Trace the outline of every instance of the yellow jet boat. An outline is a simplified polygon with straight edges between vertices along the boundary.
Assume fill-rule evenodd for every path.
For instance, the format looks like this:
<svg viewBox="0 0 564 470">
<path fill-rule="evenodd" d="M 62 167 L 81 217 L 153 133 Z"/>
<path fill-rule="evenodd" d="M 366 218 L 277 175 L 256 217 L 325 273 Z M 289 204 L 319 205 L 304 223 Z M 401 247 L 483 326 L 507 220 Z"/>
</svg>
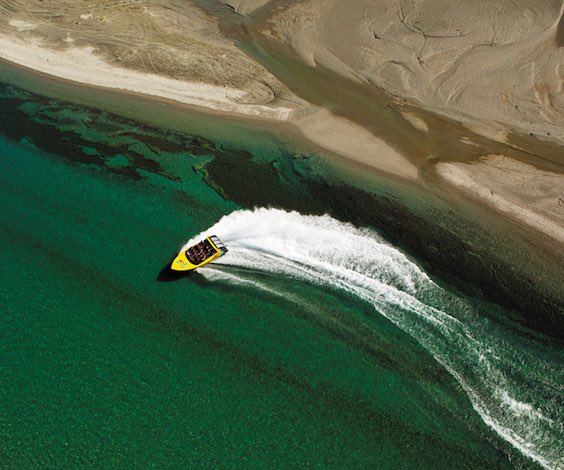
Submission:
<svg viewBox="0 0 564 470">
<path fill-rule="evenodd" d="M 189 271 L 202 267 L 229 252 L 225 246 L 217 236 L 213 235 L 182 251 L 175 258 L 171 265 L 171 269 L 175 271 Z"/>
</svg>

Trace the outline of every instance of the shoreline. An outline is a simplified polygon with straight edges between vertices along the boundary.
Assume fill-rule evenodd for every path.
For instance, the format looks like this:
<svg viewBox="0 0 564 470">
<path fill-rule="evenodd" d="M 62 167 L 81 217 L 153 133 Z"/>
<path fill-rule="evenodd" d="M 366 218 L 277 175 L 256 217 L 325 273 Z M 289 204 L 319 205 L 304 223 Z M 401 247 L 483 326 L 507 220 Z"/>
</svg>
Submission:
<svg viewBox="0 0 564 470">
<path fill-rule="evenodd" d="M 7 61 L 26 68 L 55 77 L 77 83 L 116 90 L 122 90 L 162 98 L 189 105 L 202 107 L 212 110 L 234 113 L 284 121 L 290 118 L 295 110 L 289 107 L 277 107 L 242 103 L 245 93 L 241 90 L 229 87 L 221 87 L 201 82 L 192 82 L 174 79 L 151 73 L 143 73 L 115 66 L 103 60 L 93 53 L 94 47 L 70 48 L 65 51 L 58 51 L 35 44 L 26 44 L 0 33 L 0 57 Z"/>
<path fill-rule="evenodd" d="M 336 191 L 343 184 L 351 189 L 351 198 L 346 204 L 356 204 L 355 199 L 360 196 L 358 203 L 366 210 L 369 195 L 371 208 L 377 212 L 363 222 L 370 224 L 370 218 L 387 228 L 390 223 L 400 232 L 406 216 L 411 221 L 413 214 L 420 214 L 422 233 L 413 235 L 413 243 L 405 246 L 421 256 L 434 267 L 435 275 L 447 282 L 452 274 L 484 289 L 491 298 L 516 308 L 515 299 L 523 297 L 511 289 L 512 281 L 507 285 L 496 285 L 496 278 L 513 279 L 540 299 L 550 299 L 546 306 L 550 321 L 557 321 L 552 305 L 563 297 L 562 285 L 558 283 L 561 262 L 563 258 L 556 242 L 537 230 L 522 224 L 482 201 L 469 198 L 458 189 L 427 177 L 428 168 L 423 168 L 420 181 L 413 182 L 344 158 L 336 154 L 320 154 L 323 168 L 327 169 Z M 95 108 L 158 128 L 209 136 L 212 141 L 219 130 L 221 142 L 235 142 L 235 148 L 244 148 L 258 137 L 260 142 L 254 151 L 258 151 L 273 138 L 276 146 L 282 146 L 300 154 L 305 149 L 314 152 L 316 145 L 302 138 L 296 130 L 286 122 L 282 126 L 273 121 L 261 121 L 256 118 L 233 117 L 225 113 L 207 111 L 151 96 L 73 83 L 25 68 L 8 64 L 8 72 L 16 67 L 18 80 L 8 73 L 8 82 L 16 86 L 23 80 L 30 92 L 37 93 L 37 87 L 43 83 L 51 84 L 41 90 L 48 96 Z M 475 278 L 478 258 L 486 263 L 488 272 L 497 265 L 497 274 L 489 272 L 485 285 L 482 276 Z M 437 251 L 438 234 L 451 241 Z M 340 200 L 342 194 L 328 195 L 329 200 Z M 195 123 L 198 129 L 205 129 L 206 134 L 200 134 L 191 127 Z M 448 263 L 455 260 L 454 271 L 449 271 Z M 223 131 L 224 125 L 229 127 L 227 135 Z"/>
<path fill-rule="evenodd" d="M 228 204 L 220 209 L 229 211 L 231 201 L 249 209 L 257 201 L 268 208 L 287 203 L 292 210 L 307 213 L 304 193 L 314 208 L 348 224 L 375 230 L 390 244 L 418 262 L 430 284 L 453 287 L 480 303 L 485 298 L 492 304 L 479 313 L 495 323 L 509 321 L 521 333 L 560 342 L 564 293 L 562 274 L 564 230 L 563 168 L 555 158 L 552 166 L 529 162 L 525 144 L 519 144 L 519 134 L 512 148 L 507 138 L 490 140 L 481 132 L 464 131 L 463 123 L 397 99 L 383 88 L 370 92 L 371 84 L 347 87 L 347 80 L 336 80 L 321 67 L 311 66 L 310 83 L 301 88 L 280 72 L 292 57 L 283 53 L 268 63 L 270 48 L 264 47 L 266 60 L 249 55 L 289 92 L 284 96 L 296 96 L 295 107 L 285 107 L 283 98 L 270 100 L 269 105 L 241 102 L 247 94 L 240 88 L 223 87 L 204 82 L 174 79 L 124 67 L 82 45 L 62 51 L 33 43 L 10 49 L 16 59 L 28 60 L 28 66 L 0 58 L 0 80 L 14 86 L 6 108 L 4 133 L 17 142 L 25 136 L 30 118 L 42 123 L 42 111 L 56 103 L 60 112 L 49 124 L 53 132 L 27 132 L 36 136 L 37 148 L 49 149 L 50 142 L 66 142 L 69 135 L 81 134 L 85 140 L 76 142 L 75 150 L 61 153 L 73 162 L 80 148 L 94 148 L 95 155 L 113 163 L 112 152 L 104 152 L 101 137 L 127 156 L 104 121 L 110 116 L 126 134 L 146 123 L 156 128 L 146 130 L 157 139 L 171 135 L 177 144 L 180 196 L 189 196 L 195 180 L 183 179 L 186 174 L 215 191 L 213 197 Z M 544 465 L 543 457 L 506 432 L 474 405 L 483 422 L 520 453 Z M 334 89 L 342 85 L 342 96 L 307 93 L 325 78 Z M 22 68 L 15 76 L 31 76 L 21 95 L 30 100 L 29 108 L 19 102 L 19 87 L 9 68 Z M 134 135 L 156 155 L 147 157 L 147 163 L 165 165 L 170 156 L 153 150 L 139 133 Z M 73 93 L 90 95 L 92 109 L 78 108 L 71 104 Z M 210 158 L 204 167 L 191 166 L 189 155 L 200 154 Z M 55 83 L 71 103 L 49 91 L 41 83 Z M 501 402 L 502 410 L 509 403 L 520 418 L 523 402 L 513 400 Z M 180 213 L 198 209 L 193 200 L 183 198 Z M 239 130 L 236 141 L 249 151 L 238 152 L 228 139 Z M 190 135 L 172 135 L 170 124 L 175 122 Z M 142 160 L 126 160 L 131 171 L 143 169 Z M 100 124 L 90 146 L 90 133 L 87 122 Z M 0 57 L 11 39 L 0 33 Z M 62 120 L 70 115 L 78 118 L 64 129 Z M 230 126 L 226 133 L 214 135 L 224 124 Z M 499 315 L 498 307 L 508 307 L 507 317 Z M 190 124 L 200 118 L 202 122 L 191 131 Z M 296 187 L 285 186 L 295 176 Z M 248 180 L 257 181 L 254 194 Z M 95 110 L 94 118 L 80 119 Z M 279 151 L 271 161 L 270 149 Z M 364 109 L 357 106 L 363 100 L 368 103 Z M 37 60 L 44 70 L 32 67 Z M 25 113 L 34 108 L 36 117 Z M 381 265 L 373 268 L 386 274 Z M 213 137 L 203 144 L 204 135 Z M 35 55 L 25 55 L 31 47 Z M 270 227 L 278 232 L 285 227 Z M 300 193 L 302 183 L 308 189 Z M 198 134 L 209 124 L 205 134 Z"/>
<path fill-rule="evenodd" d="M 182 81 L 138 72 L 109 64 L 93 54 L 91 49 L 72 49 L 64 53 L 33 44 L 27 45 L 0 34 L 0 57 L 7 62 L 30 71 L 81 86 L 103 89 L 122 94 L 126 93 L 150 98 L 193 109 L 211 116 L 254 122 L 258 127 L 270 128 L 297 139 L 296 147 L 305 147 L 351 161 L 360 168 L 372 169 L 410 183 L 420 185 L 428 183 L 416 165 L 383 139 L 373 134 L 359 124 L 334 114 L 323 107 L 309 103 L 309 110 L 259 105 L 245 105 L 234 103 L 233 99 L 241 94 L 240 90 L 218 87 L 208 84 Z M 451 189 L 448 193 L 455 198 L 461 198 L 495 211 L 519 225 L 536 231 L 542 238 L 547 237 L 556 242 L 562 242 L 564 237 L 558 227 L 564 227 L 564 213 L 561 226 L 554 218 L 546 218 L 542 212 L 531 212 L 523 207 L 526 201 L 515 201 L 510 192 L 496 191 L 495 196 L 485 189 L 486 183 L 480 179 L 488 181 L 487 168 L 479 161 L 460 163 L 454 155 L 452 160 L 443 158 L 431 165 L 423 161 L 425 173 L 432 173 L 429 181 L 439 179 L 442 186 L 448 185 Z M 412 109 L 400 112 L 408 124 L 421 133 L 429 133 L 428 111 L 421 110 L 424 114 L 422 119 Z M 536 170 L 532 165 L 529 170 L 540 176 L 548 174 L 546 170 Z M 559 173 L 551 173 L 548 179 L 553 180 Z M 557 197 L 558 209 L 563 203 Z M 525 164 L 515 159 L 516 166 Z M 473 175 L 471 170 L 481 169 Z M 528 213 L 533 216 L 528 218 L 523 215 Z M 468 147 L 473 142 L 464 142 Z M 157 83 L 157 88 L 150 88 Z"/>
<path fill-rule="evenodd" d="M 550 208 L 551 204 L 561 208 L 560 212 L 564 214 L 564 196 L 558 192 L 558 184 L 563 179 L 562 175 L 536 170 L 532 166 L 507 157 L 503 155 L 489 155 L 483 159 L 481 163 L 440 162 L 435 165 L 436 175 L 446 184 L 457 190 L 463 195 L 481 204 L 492 207 L 508 218 L 520 222 L 523 226 L 535 229 L 542 234 L 557 243 L 564 243 L 564 231 L 561 223 Z M 506 176 L 509 172 L 512 176 L 512 184 L 508 184 Z M 545 187 L 550 184 L 554 186 L 549 190 Z"/>
<path fill-rule="evenodd" d="M 211 115 L 219 114 L 232 119 L 241 119 L 264 123 L 266 121 L 275 126 L 281 125 L 292 129 L 292 133 L 311 143 L 313 147 L 343 157 L 361 165 L 370 167 L 393 176 L 413 181 L 417 181 L 417 168 L 395 149 L 354 122 L 341 118 L 326 110 L 309 103 L 291 107 L 272 105 L 243 104 L 236 102 L 244 97 L 244 91 L 233 88 L 220 87 L 205 83 L 176 80 L 153 74 L 139 72 L 110 64 L 94 54 L 92 48 L 72 48 L 64 52 L 21 42 L 0 34 L 0 59 L 28 70 L 62 80 L 72 82 L 79 86 L 86 86 L 146 96 L 190 107 Z"/>
</svg>

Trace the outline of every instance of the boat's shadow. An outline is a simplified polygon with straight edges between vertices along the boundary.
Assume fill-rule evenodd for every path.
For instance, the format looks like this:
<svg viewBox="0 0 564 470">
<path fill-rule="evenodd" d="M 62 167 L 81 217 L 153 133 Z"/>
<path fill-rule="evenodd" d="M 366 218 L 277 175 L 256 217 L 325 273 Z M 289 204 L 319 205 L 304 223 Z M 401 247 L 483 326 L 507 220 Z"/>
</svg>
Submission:
<svg viewBox="0 0 564 470">
<path fill-rule="evenodd" d="M 175 271 L 170 268 L 174 260 L 174 256 L 160 271 L 156 279 L 157 282 L 172 282 L 187 278 L 195 282 L 203 282 L 204 278 L 198 273 L 194 271 Z"/>
<path fill-rule="evenodd" d="M 179 280 L 186 277 L 188 273 L 182 272 L 174 271 L 168 266 L 163 267 L 159 273 L 156 279 L 157 282 L 171 282 Z"/>
</svg>

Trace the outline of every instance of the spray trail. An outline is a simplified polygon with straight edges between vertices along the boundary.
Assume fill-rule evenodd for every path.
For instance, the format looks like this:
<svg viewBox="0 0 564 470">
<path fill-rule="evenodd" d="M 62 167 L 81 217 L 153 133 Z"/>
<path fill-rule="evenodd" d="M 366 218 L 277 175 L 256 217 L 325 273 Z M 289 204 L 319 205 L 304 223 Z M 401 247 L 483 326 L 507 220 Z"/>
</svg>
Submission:
<svg viewBox="0 0 564 470">
<path fill-rule="evenodd" d="M 546 468 L 563 468 L 563 431 L 561 421 L 563 407 L 560 400 L 564 375 L 560 366 L 541 357 L 538 347 L 476 314 L 467 303 L 436 285 L 418 266 L 372 231 L 359 229 L 326 216 L 305 216 L 298 213 L 271 209 L 257 209 L 253 211 L 238 211 L 226 216 L 204 233 L 218 235 L 229 249 L 229 253 L 216 263 L 239 267 L 238 274 L 223 273 L 217 268 L 204 268 L 200 272 L 211 280 L 219 280 L 270 290 L 268 286 L 244 279 L 244 270 L 274 274 L 317 285 L 345 291 L 369 303 L 381 314 L 417 340 L 459 383 L 466 392 L 474 408 L 489 427 L 524 454 Z M 200 240 L 205 234 L 199 234 L 185 246 Z"/>
</svg>

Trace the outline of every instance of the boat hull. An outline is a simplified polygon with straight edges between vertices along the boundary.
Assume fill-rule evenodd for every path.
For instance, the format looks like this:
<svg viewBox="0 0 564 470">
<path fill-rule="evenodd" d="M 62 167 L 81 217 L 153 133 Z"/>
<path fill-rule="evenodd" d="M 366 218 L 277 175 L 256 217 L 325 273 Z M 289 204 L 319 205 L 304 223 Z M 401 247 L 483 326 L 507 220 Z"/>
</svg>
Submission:
<svg viewBox="0 0 564 470">
<path fill-rule="evenodd" d="M 221 241 L 215 236 L 211 236 L 192 246 L 185 250 L 180 251 L 170 265 L 171 270 L 180 272 L 187 271 L 191 271 L 202 267 L 210 263 L 225 254 L 227 250 Z M 195 261 L 189 254 L 199 247 L 207 247 L 210 254 L 206 255 L 205 259 Z"/>
<path fill-rule="evenodd" d="M 209 263 L 218 258 L 217 254 L 208 258 L 200 264 L 194 264 L 189 261 L 186 256 L 185 252 L 180 252 L 171 264 L 170 268 L 175 271 L 189 271 L 197 269 L 204 266 Z"/>
</svg>

